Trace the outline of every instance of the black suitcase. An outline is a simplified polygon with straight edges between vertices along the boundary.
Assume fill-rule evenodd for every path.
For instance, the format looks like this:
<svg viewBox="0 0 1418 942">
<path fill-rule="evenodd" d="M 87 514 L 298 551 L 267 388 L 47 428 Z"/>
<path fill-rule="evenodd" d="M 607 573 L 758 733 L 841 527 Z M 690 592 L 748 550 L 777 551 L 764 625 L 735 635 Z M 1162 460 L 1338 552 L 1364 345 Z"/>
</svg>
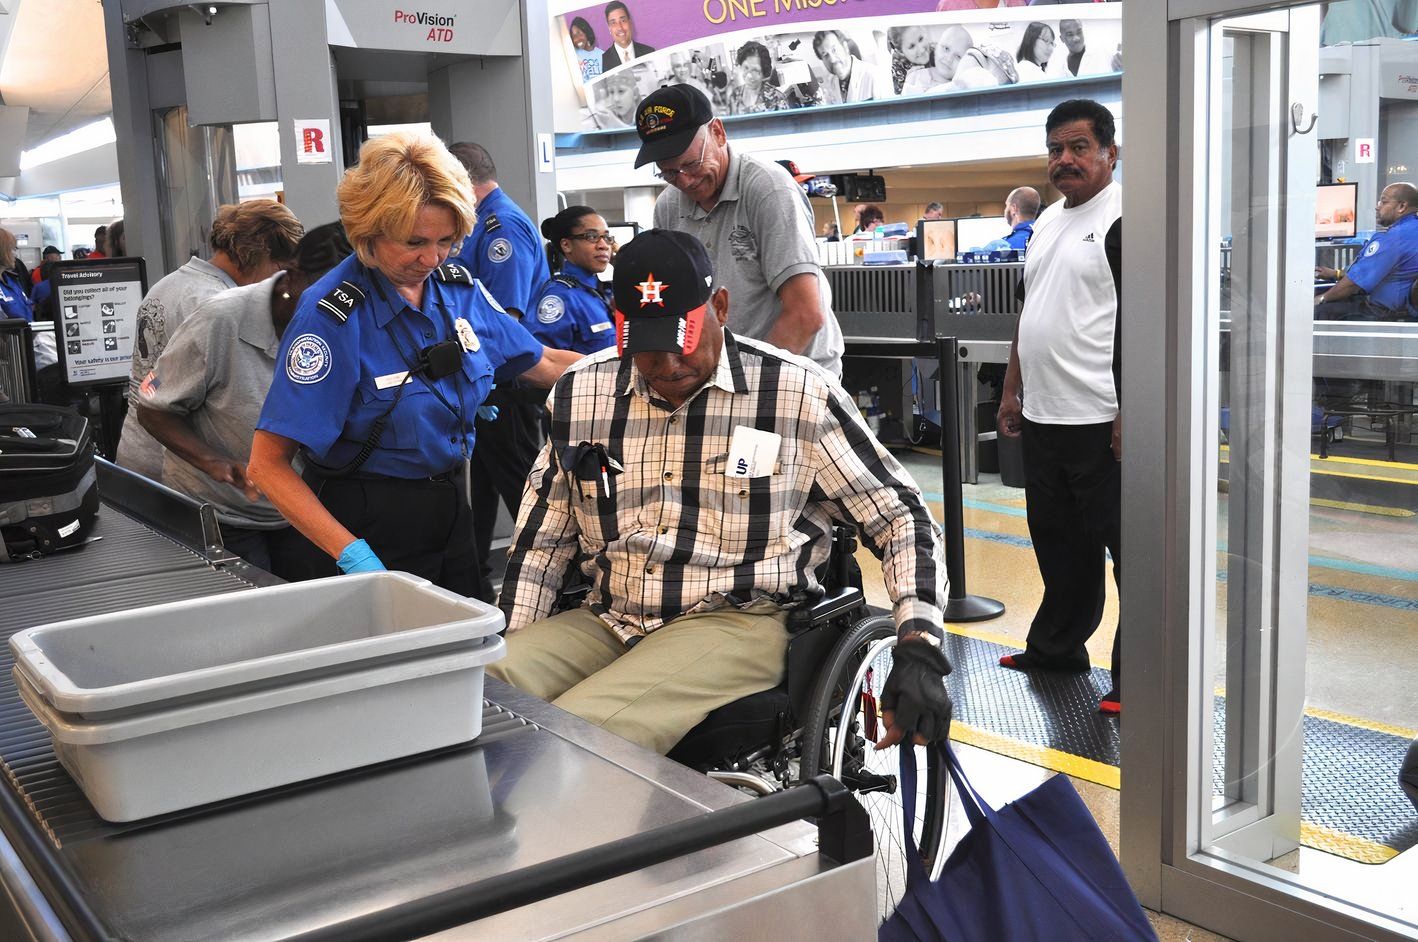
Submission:
<svg viewBox="0 0 1418 942">
<path fill-rule="evenodd" d="M 32 404 L 0 405 L 0 563 L 58 552 L 84 542 L 93 526 L 98 508 L 94 451 L 88 420 L 69 408 Z"/>
</svg>

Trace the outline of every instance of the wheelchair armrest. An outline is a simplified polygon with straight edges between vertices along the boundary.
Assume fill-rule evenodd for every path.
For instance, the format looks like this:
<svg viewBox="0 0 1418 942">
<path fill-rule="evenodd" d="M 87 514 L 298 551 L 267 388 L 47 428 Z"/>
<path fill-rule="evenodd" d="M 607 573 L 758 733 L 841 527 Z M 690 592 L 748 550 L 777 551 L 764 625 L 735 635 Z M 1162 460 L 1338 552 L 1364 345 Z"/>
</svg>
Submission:
<svg viewBox="0 0 1418 942">
<path fill-rule="evenodd" d="M 788 627 L 790 634 L 796 634 L 826 623 L 864 605 L 865 599 L 861 589 L 849 586 L 830 591 L 811 605 L 793 611 L 788 618 Z"/>
</svg>

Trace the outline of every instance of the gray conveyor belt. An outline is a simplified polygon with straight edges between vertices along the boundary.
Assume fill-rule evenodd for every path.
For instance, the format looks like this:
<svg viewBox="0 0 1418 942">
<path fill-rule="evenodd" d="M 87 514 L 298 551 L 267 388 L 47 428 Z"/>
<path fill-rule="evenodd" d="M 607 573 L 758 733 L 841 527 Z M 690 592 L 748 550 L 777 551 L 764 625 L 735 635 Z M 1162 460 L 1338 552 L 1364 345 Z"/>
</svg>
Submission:
<svg viewBox="0 0 1418 942">
<path fill-rule="evenodd" d="M 7 644 L 0 653 L 0 828 L 61 918 L 69 937 L 145 940 L 287 939 L 386 909 L 405 906 L 478 881 L 691 818 L 745 800 L 740 794 L 489 679 L 485 732 L 475 743 L 153 819 L 118 825 L 102 821 L 55 758 L 49 736 L 17 698 Z M 722 844 L 439 934 L 438 939 L 625 939 L 709 919 L 718 931 L 751 937 L 762 899 L 797 924 L 829 926 L 817 938 L 864 938 L 873 933 L 871 859 L 840 867 L 816 852 L 816 829 L 796 823 Z M 0 572 L 0 639 L 30 625 L 251 587 L 247 580 L 164 537 L 105 504 L 95 533 L 105 539 L 73 553 L 21 563 Z"/>
</svg>

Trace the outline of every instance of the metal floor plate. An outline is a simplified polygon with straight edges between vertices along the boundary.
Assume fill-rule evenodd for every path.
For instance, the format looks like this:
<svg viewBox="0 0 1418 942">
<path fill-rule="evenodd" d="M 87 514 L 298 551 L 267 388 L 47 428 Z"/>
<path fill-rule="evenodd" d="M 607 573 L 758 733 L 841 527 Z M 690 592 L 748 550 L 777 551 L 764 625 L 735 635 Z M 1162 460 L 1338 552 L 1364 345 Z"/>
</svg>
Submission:
<svg viewBox="0 0 1418 942">
<path fill-rule="evenodd" d="M 1117 788 L 1120 747 L 1118 720 L 1097 712 L 1098 699 L 1111 687 L 1109 671 L 1095 667 L 1087 674 L 1020 672 L 999 667 L 999 657 L 1020 650 L 947 630 L 945 650 L 956 670 L 946 681 L 955 705 L 953 739 L 1110 787 Z M 1379 864 L 1418 844 L 1418 819 L 1396 779 L 1410 740 L 1396 734 L 1315 715 L 1305 715 L 1301 838 L 1304 845 L 1365 863 Z M 1220 795 L 1224 741 L 1216 736 L 1212 790 Z M 1215 729 L 1224 733 L 1224 699 L 1217 697 Z"/>
</svg>

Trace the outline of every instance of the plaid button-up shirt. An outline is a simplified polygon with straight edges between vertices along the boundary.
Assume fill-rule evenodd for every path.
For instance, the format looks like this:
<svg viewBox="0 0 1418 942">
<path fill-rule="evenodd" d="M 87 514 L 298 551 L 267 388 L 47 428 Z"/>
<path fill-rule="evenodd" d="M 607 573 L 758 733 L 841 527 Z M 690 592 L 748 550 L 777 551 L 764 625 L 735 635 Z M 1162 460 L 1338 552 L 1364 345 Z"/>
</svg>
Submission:
<svg viewBox="0 0 1418 942">
<path fill-rule="evenodd" d="M 563 375 L 551 393 L 552 434 L 535 463 L 522 501 L 500 600 L 512 631 L 550 615 L 572 559 L 583 552 L 582 570 L 591 583 L 589 606 L 625 641 L 656 630 L 680 615 L 768 599 L 789 608 L 818 593 L 817 575 L 829 557 L 832 522 L 856 524 L 867 546 L 879 555 L 898 631 L 941 634 L 946 586 L 941 544 L 920 492 L 902 467 L 871 434 L 841 386 L 813 363 L 727 332 L 715 376 L 677 410 L 654 394 L 632 363 L 608 349 L 582 360 Z M 782 439 L 773 473 L 757 478 L 726 477 L 731 438 L 737 425 L 777 433 Z M 575 471 L 562 468 L 561 455 L 584 442 L 603 446 L 611 460 L 606 479 L 578 480 Z"/>
</svg>

